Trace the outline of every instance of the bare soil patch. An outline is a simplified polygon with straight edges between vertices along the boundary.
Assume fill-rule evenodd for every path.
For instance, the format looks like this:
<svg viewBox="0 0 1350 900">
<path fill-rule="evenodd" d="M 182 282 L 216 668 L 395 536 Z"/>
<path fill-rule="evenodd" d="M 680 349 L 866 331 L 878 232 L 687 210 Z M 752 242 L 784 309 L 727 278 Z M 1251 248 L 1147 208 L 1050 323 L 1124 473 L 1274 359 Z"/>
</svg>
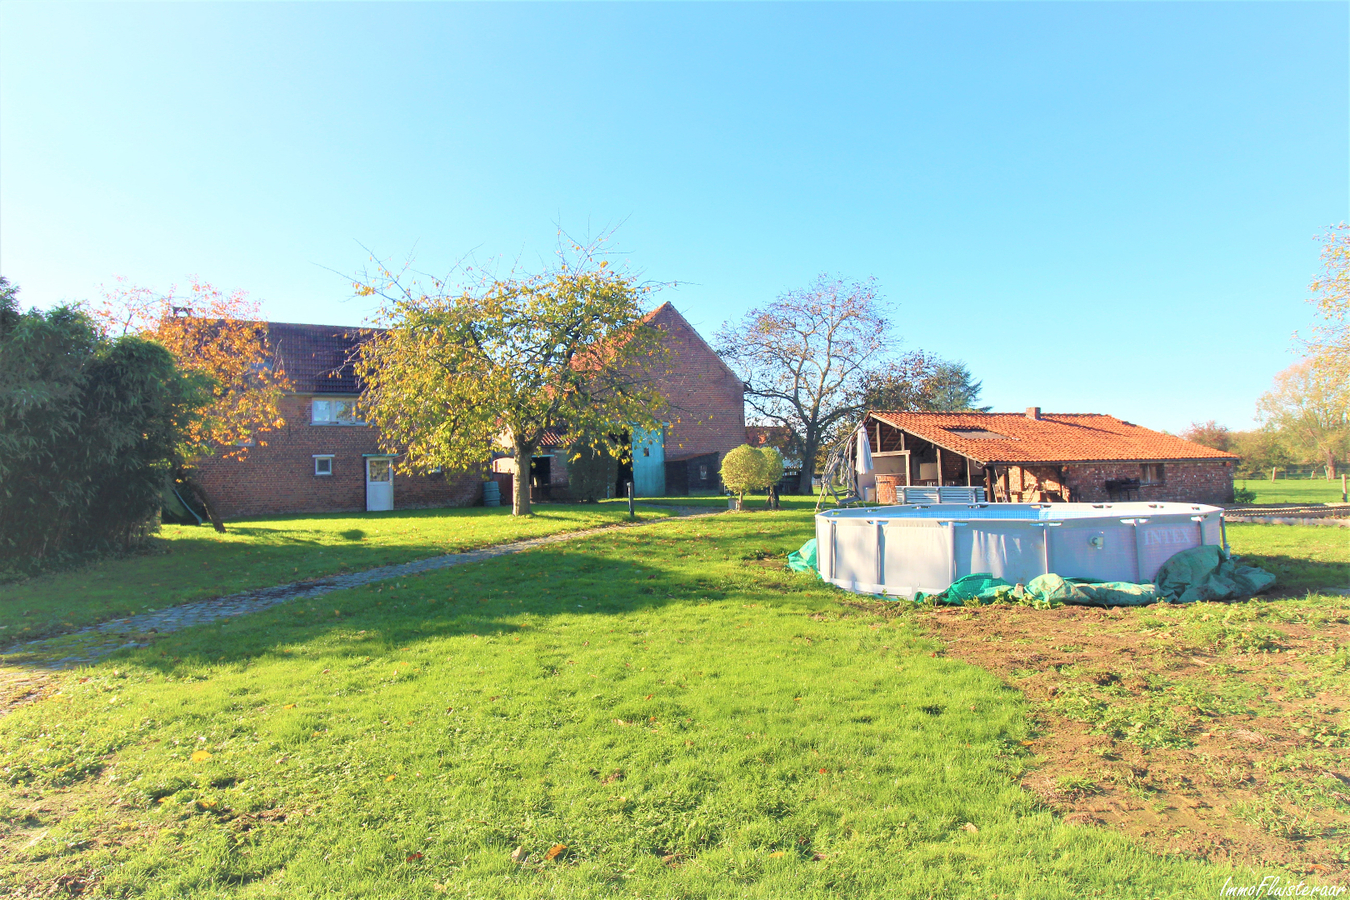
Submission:
<svg viewBox="0 0 1350 900">
<path fill-rule="evenodd" d="M 996 673 L 1032 700 L 1037 734 L 1029 743 L 1038 761 L 1023 783 L 1069 821 L 1120 828 L 1160 851 L 1238 863 L 1273 865 L 1338 883 L 1350 882 L 1350 631 L 1345 598 L 1309 598 L 1299 601 L 1112 610 L 1069 607 L 1045 610 L 1022 607 L 943 608 L 920 613 L 946 645 L 946 653 Z"/>
<path fill-rule="evenodd" d="M 0 667 L 0 717 L 22 706 L 42 699 L 52 691 L 53 675 L 44 672 L 8 667 Z"/>
</svg>

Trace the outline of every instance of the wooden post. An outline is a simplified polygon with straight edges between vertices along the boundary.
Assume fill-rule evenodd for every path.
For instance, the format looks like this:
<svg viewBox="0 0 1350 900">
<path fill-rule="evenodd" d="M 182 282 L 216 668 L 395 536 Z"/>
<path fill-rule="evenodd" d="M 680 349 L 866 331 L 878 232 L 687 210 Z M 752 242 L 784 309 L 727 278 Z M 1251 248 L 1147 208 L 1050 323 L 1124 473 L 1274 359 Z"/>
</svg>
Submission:
<svg viewBox="0 0 1350 900">
<path fill-rule="evenodd" d="M 1347 503 L 1347 475 L 1343 472 L 1341 477 L 1342 483 L 1342 503 Z"/>
<path fill-rule="evenodd" d="M 1272 467 L 1270 479 L 1273 483 L 1276 479 L 1276 475 L 1277 469 L 1276 467 Z"/>
<path fill-rule="evenodd" d="M 934 445 L 936 453 L 937 467 L 937 486 L 940 488 L 943 484 L 943 471 L 941 450 L 940 446 Z"/>
<path fill-rule="evenodd" d="M 635 518 L 635 500 L 634 483 L 630 480 L 627 484 L 627 500 L 628 512 L 630 519 Z"/>
</svg>

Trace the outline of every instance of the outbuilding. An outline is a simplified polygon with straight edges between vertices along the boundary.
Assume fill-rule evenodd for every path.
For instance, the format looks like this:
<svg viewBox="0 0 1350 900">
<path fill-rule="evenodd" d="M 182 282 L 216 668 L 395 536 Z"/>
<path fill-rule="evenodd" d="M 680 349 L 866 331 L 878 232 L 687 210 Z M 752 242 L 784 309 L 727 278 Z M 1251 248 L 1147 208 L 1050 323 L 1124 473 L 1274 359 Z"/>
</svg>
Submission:
<svg viewBox="0 0 1350 900">
<path fill-rule="evenodd" d="M 1038 406 L 1019 413 L 871 411 L 864 420 L 873 459 L 878 501 L 894 503 L 896 486 L 983 486 L 987 497 L 998 502 L 1103 502 L 1131 500 L 1231 504 L 1236 456 L 1106 415 L 1042 413 Z"/>
</svg>

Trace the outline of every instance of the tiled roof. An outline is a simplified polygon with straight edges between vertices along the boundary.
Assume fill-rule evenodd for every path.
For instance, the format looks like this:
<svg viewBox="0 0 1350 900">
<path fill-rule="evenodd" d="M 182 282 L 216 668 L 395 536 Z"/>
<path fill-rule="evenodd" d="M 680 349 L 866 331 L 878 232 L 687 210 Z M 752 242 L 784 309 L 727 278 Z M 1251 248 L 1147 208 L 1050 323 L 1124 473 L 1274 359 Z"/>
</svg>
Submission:
<svg viewBox="0 0 1350 900">
<path fill-rule="evenodd" d="M 939 446 L 983 463 L 1052 463 L 1106 461 L 1159 461 L 1200 459 L 1235 460 L 1236 456 L 1101 414 L 1067 414 L 1043 413 L 1036 419 L 1021 413 L 928 413 L 872 411 L 868 417 L 893 426 Z"/>
<path fill-rule="evenodd" d="M 372 329 L 336 326 L 267 322 L 268 344 L 280 358 L 294 391 L 301 394 L 314 393 L 355 394 L 363 390 L 353 366 L 360 343 L 376 332 Z"/>
</svg>

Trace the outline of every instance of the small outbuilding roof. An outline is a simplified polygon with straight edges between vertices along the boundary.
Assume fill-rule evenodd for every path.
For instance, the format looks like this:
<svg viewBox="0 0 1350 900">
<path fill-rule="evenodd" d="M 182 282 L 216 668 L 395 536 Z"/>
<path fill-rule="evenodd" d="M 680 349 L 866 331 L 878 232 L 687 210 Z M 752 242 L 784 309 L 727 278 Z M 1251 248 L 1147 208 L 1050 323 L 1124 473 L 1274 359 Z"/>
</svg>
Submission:
<svg viewBox="0 0 1350 900">
<path fill-rule="evenodd" d="M 871 411 L 867 417 L 894 427 L 953 452 L 984 463 L 1050 463 L 1126 461 L 1237 460 L 1234 455 L 1133 424 L 1108 415 L 1043 413 L 1033 409 L 1025 413 L 938 413 L 887 411 Z"/>
</svg>

